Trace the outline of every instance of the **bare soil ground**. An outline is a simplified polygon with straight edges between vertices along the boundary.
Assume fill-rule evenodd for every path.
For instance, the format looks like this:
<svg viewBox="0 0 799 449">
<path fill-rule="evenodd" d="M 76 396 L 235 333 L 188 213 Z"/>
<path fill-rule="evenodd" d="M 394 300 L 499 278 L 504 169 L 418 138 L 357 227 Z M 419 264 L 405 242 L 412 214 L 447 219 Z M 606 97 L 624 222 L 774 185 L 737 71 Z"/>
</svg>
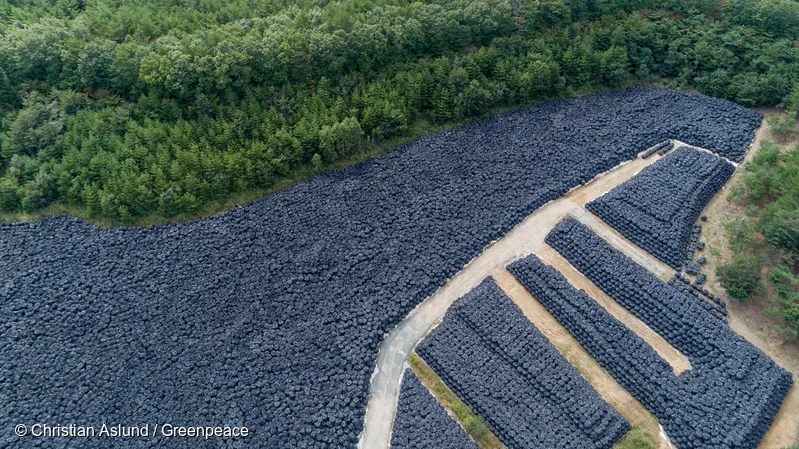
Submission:
<svg viewBox="0 0 799 449">
<path fill-rule="evenodd" d="M 639 427 L 649 437 L 650 441 L 659 441 L 659 449 L 669 448 L 668 444 L 660 435 L 660 427 L 656 418 L 621 386 L 604 370 L 563 326 L 548 312 L 509 271 L 502 269 L 494 274 L 495 281 L 520 308 L 527 317 L 553 344 L 556 348 L 580 373 L 600 395 L 603 399 L 625 418 L 631 425 Z"/>
<path fill-rule="evenodd" d="M 781 366 L 791 371 L 796 379 L 799 375 L 799 339 L 785 341 L 773 327 L 781 324 L 780 318 L 762 313 L 765 307 L 773 306 L 774 298 L 767 292 L 749 302 L 743 302 L 729 298 L 719 282 L 715 272 L 717 267 L 732 258 L 732 253 L 729 248 L 724 224 L 733 217 L 745 215 L 744 206 L 726 201 L 730 190 L 742 177 L 740 169 L 734 173 L 731 179 L 710 201 L 703 213 L 708 216 L 708 221 L 704 223 L 700 240 L 706 242 L 707 246 L 704 252 L 708 260 L 703 270 L 708 276 L 707 285 L 709 290 L 727 300 L 730 316 L 729 323 L 731 328 L 767 354 Z M 799 442 L 799 387 L 795 384 L 786 398 L 774 423 L 759 445 L 757 449 L 775 449 L 786 448 Z M 776 141 L 765 121 L 757 131 L 753 147 L 746 153 L 745 162 L 751 161 L 763 140 Z M 768 116 L 778 111 L 773 108 L 763 108 L 758 110 Z M 784 149 L 793 146 L 796 142 L 780 144 Z"/>
<path fill-rule="evenodd" d="M 674 272 L 672 268 L 645 251 L 582 206 L 574 211 L 570 214 L 592 230 L 592 231 L 640 265 L 647 269 L 658 277 L 663 280 L 668 280 Z"/>
<path fill-rule="evenodd" d="M 438 323 L 451 304 L 470 290 L 488 276 L 502 269 L 504 263 L 533 253 L 535 249 L 544 244 L 544 237 L 567 214 L 582 206 L 566 196 L 549 203 L 535 211 L 504 236 L 486 247 L 480 255 L 474 259 L 444 285 L 407 315 L 381 342 L 376 365 L 370 384 L 370 396 L 365 415 L 364 431 L 361 435 L 358 447 L 362 449 L 373 449 L 388 448 L 391 430 L 397 403 L 399 384 L 406 359 L 417 342 Z M 658 156 L 644 160 L 639 158 L 625 163 L 597 177 L 585 185 L 571 191 L 583 201 L 592 199 L 606 192 L 608 188 L 628 180 L 644 167 L 656 161 Z"/>
</svg>

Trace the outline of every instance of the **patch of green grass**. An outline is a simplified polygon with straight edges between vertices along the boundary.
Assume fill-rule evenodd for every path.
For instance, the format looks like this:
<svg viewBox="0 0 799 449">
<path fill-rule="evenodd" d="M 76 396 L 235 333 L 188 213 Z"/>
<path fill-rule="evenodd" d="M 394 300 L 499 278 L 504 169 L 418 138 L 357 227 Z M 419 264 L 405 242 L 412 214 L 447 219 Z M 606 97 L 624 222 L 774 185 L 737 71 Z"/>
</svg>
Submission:
<svg viewBox="0 0 799 449">
<path fill-rule="evenodd" d="M 613 449 L 655 449 L 657 446 L 655 439 L 657 436 L 648 435 L 642 428 L 635 426 L 617 442 L 613 447 Z"/>
<path fill-rule="evenodd" d="M 498 449 L 505 447 L 492 432 L 485 422 L 478 416 L 446 386 L 427 364 L 417 355 L 413 351 L 408 358 L 409 365 L 419 379 L 433 394 L 446 409 L 451 412 L 481 449 Z"/>
</svg>

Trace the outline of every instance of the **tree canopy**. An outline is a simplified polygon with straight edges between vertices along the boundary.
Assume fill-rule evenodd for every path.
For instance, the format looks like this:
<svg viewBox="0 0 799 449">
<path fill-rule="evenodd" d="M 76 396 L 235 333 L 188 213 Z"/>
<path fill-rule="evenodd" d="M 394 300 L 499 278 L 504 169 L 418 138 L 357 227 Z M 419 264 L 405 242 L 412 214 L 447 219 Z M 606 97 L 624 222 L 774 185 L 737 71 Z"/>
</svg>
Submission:
<svg viewBox="0 0 799 449">
<path fill-rule="evenodd" d="M 751 106 L 799 102 L 799 50 L 792 40 L 799 30 L 799 4 L 788 0 L 727 1 L 724 7 L 707 0 L 438 0 L 426 2 L 401 0 L 293 0 L 0 0 L 0 212 L 35 211 L 54 203 L 83 207 L 86 214 L 126 222 L 154 214 L 164 218 L 194 213 L 210 201 L 223 200 L 239 192 L 268 188 L 303 171 L 316 172 L 377 148 L 383 142 L 416 135 L 424 122 L 443 127 L 475 119 L 499 109 L 639 82 L 696 90 Z"/>
</svg>

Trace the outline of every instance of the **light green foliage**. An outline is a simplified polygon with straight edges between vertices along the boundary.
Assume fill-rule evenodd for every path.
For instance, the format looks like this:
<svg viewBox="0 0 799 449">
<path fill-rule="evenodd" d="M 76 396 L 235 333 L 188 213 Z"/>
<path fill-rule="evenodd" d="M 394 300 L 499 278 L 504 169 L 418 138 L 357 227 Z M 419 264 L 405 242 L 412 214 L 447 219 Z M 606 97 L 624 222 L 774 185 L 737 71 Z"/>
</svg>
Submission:
<svg viewBox="0 0 799 449">
<path fill-rule="evenodd" d="M 621 438 L 613 447 L 613 449 L 655 449 L 657 446 L 656 440 L 654 441 L 655 436 L 646 434 L 640 427 L 634 427 Z"/>
<path fill-rule="evenodd" d="M 777 296 L 777 306 L 772 308 L 779 311 L 786 325 L 781 331 L 785 337 L 790 338 L 799 335 L 799 283 L 795 275 L 799 261 L 799 146 L 784 152 L 774 143 L 764 142 L 763 146 L 754 156 L 752 162 L 743 166 L 743 179 L 733 188 L 741 191 L 736 200 L 747 204 L 747 211 L 754 210 L 750 218 L 740 218 L 732 220 L 726 226 L 731 248 L 737 257 L 731 262 L 718 268 L 719 278 L 731 296 L 743 299 L 759 289 L 750 287 L 759 284 L 759 258 L 773 265 L 767 279 Z"/>
<path fill-rule="evenodd" d="M 718 267 L 716 273 L 721 284 L 731 297 L 741 300 L 748 300 L 758 293 L 762 288 L 762 281 L 759 269 L 758 260 L 756 256 L 749 256 L 740 254 L 736 254 L 731 261 Z"/>
<path fill-rule="evenodd" d="M 797 111 L 790 111 L 785 113 L 776 113 L 769 117 L 767 120 L 768 125 L 772 128 L 772 132 L 777 136 L 784 141 L 792 139 L 796 135 L 797 127 Z"/>
<path fill-rule="evenodd" d="M 799 110 L 799 83 L 796 83 L 793 88 L 789 93 L 783 100 L 783 106 L 789 110 L 795 113 Z"/>
<path fill-rule="evenodd" d="M 725 228 L 727 235 L 729 246 L 733 253 L 739 253 L 750 248 L 754 241 L 754 233 L 756 229 L 756 221 L 744 217 L 735 217 L 725 223 Z"/>
<path fill-rule="evenodd" d="M 782 316 L 786 324 L 786 328 L 783 333 L 788 337 L 794 337 L 799 335 L 799 279 L 791 271 L 791 267 L 787 265 L 780 265 L 770 270 L 769 275 L 769 280 L 773 283 L 775 291 L 782 309 Z"/>
<path fill-rule="evenodd" d="M 83 208 L 95 216 L 128 221 L 153 214 L 164 218 L 196 212 L 209 202 L 221 201 L 246 191 L 266 189 L 300 174 L 316 172 L 376 150 L 388 141 L 406 138 L 431 123 L 441 127 L 473 120 L 502 108 L 639 82 L 653 82 L 692 89 L 751 105 L 799 105 L 799 49 L 792 44 L 793 7 L 783 0 L 756 0 L 741 6 L 756 14 L 750 17 L 725 6 L 721 15 L 714 1 L 655 0 L 443 0 L 429 3 L 406 0 L 361 1 L 275 0 L 0 0 L 0 204 L 4 211 L 30 210 L 52 203 Z M 748 194 L 762 197 L 767 187 L 753 185 Z"/>
<path fill-rule="evenodd" d="M 742 199 L 744 192 L 748 200 L 758 204 L 770 193 L 770 189 L 778 173 L 779 161 L 781 158 L 780 149 L 775 143 L 765 141 L 761 145 L 761 147 L 754 156 L 752 162 L 744 165 L 744 173 L 743 182 L 733 187 L 735 191 L 740 191 L 739 199 Z"/>
<path fill-rule="evenodd" d="M 326 125 L 322 127 L 319 133 L 320 145 L 324 158 L 328 160 L 335 160 L 349 155 L 358 149 L 362 140 L 363 132 L 357 119 L 352 117 L 348 117 L 343 120 L 330 125 Z"/>
<path fill-rule="evenodd" d="M 795 208 L 786 209 L 779 203 L 775 202 L 767 206 L 760 220 L 760 230 L 767 242 L 776 247 L 790 253 L 799 254 L 799 209 Z"/>
</svg>

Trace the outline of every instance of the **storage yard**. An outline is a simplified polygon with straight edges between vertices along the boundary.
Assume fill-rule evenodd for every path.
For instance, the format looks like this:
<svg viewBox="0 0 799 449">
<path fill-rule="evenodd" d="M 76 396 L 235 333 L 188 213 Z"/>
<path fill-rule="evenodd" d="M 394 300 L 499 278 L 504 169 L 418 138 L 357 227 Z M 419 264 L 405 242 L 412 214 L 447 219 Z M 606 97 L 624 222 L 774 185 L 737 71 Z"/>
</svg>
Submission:
<svg viewBox="0 0 799 449">
<path fill-rule="evenodd" d="M 663 89 L 635 88 L 546 103 L 421 139 L 351 167 L 327 173 L 227 213 L 186 223 L 106 230 L 66 217 L 0 226 L 0 329 L 0 377 L 3 381 L 0 426 L 35 420 L 183 421 L 224 422 L 256 429 L 242 447 L 360 448 L 442 447 L 441 434 L 465 437 L 409 370 L 400 385 L 401 363 L 423 335 L 417 351 L 448 387 L 482 417 L 506 447 L 609 448 L 633 426 L 656 417 L 665 434 L 661 442 L 679 448 L 755 448 L 768 429 L 793 381 L 792 375 L 731 329 L 714 301 L 670 285 L 639 262 L 644 250 L 672 267 L 684 265 L 691 228 L 709 199 L 731 174 L 732 164 L 706 152 L 683 147 L 639 160 L 636 156 L 666 139 L 700 147 L 733 161 L 741 161 L 761 120 L 760 114 L 723 100 Z M 606 372 L 589 380 L 523 312 L 512 295 L 486 277 L 504 270 L 504 265 Z M 575 289 L 564 275 L 529 254 L 543 254 L 547 244 L 608 297 L 598 298 Z M 584 206 L 617 232 L 628 250 L 607 242 L 578 219 Z M 631 394 L 623 400 L 610 400 L 594 380 L 603 376 Z M 27 447 L 24 440 L 0 433 L 1 447 Z M 639 403 L 636 413 L 617 409 L 632 398 Z M 103 447 L 102 441 L 89 439 L 83 447 Z M 635 201 L 637 214 L 619 198 Z M 185 447 L 203 447 L 201 442 L 185 440 Z M 145 447 L 149 442 L 131 440 L 131 447 Z"/>
<path fill-rule="evenodd" d="M 558 448 L 575 447 L 608 448 L 630 429 L 630 425 L 597 394 L 572 366 L 521 312 L 490 277 L 453 305 L 442 322 L 416 349 L 419 354 L 454 392 L 473 408 L 477 414 L 487 420 L 497 436 L 509 447 L 545 447 Z"/>
</svg>

